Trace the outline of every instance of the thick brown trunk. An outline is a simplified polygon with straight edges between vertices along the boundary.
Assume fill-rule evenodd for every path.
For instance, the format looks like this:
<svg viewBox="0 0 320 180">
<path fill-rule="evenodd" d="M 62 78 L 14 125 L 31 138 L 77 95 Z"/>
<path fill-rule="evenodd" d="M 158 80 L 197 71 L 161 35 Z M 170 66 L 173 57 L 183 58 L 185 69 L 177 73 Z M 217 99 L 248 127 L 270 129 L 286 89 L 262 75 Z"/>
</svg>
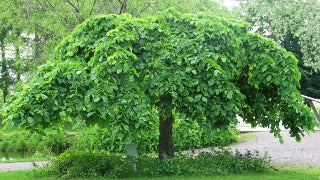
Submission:
<svg viewBox="0 0 320 180">
<path fill-rule="evenodd" d="M 174 155 L 173 145 L 172 130 L 173 118 L 171 117 L 169 117 L 165 120 L 160 120 L 160 124 L 159 128 L 160 132 L 159 139 L 159 157 L 160 159 L 164 159 L 167 157 L 173 157 Z"/>
<path fill-rule="evenodd" d="M 158 151 L 159 155 L 159 159 L 163 160 L 167 157 L 173 157 L 174 155 L 173 144 L 172 131 L 172 127 L 174 119 L 172 116 L 171 99 L 172 101 L 171 97 L 164 97 L 160 99 L 161 106 L 160 104 L 161 111 L 160 109 L 159 112 L 159 133 L 160 131 L 159 138 L 159 147 Z"/>
</svg>

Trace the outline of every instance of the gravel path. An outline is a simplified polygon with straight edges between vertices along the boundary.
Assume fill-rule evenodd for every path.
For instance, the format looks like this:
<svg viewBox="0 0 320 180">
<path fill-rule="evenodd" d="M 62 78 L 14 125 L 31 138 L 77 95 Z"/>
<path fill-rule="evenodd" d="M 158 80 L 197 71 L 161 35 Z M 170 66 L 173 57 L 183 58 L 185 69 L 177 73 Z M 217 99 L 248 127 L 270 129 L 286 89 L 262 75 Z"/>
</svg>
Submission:
<svg viewBox="0 0 320 180">
<path fill-rule="evenodd" d="M 41 162 L 25 162 L 9 163 L 0 163 L 0 171 L 4 171 L 19 170 L 27 170 L 35 168 L 43 167 L 47 165 L 48 163 L 47 161 L 43 161 Z"/>
<path fill-rule="evenodd" d="M 267 132 L 263 132 L 255 133 L 256 136 L 252 139 L 243 143 L 235 145 L 230 146 L 231 149 L 237 149 L 242 152 L 246 151 L 246 149 L 253 150 L 257 150 L 261 153 L 267 152 L 270 157 L 272 161 L 281 163 L 296 164 L 311 164 L 320 165 L 320 132 L 312 133 L 302 138 L 301 142 L 298 143 L 294 138 L 290 137 L 288 131 L 284 131 L 280 134 L 283 136 L 284 142 L 285 143 L 281 144 L 278 139 L 274 137 L 271 133 Z"/>
<path fill-rule="evenodd" d="M 320 166 L 320 132 L 318 131 L 314 133 L 310 133 L 309 135 L 305 135 L 302 139 L 300 143 L 296 142 L 295 139 L 290 137 L 288 131 L 284 131 L 280 134 L 283 136 L 284 142 L 283 144 L 280 144 L 279 140 L 273 136 L 273 134 L 266 132 L 257 132 L 253 133 L 253 138 L 247 141 L 237 144 L 229 146 L 232 150 L 236 150 L 236 149 L 242 153 L 244 153 L 248 150 L 252 151 L 257 150 L 261 154 L 267 153 L 271 157 L 271 161 L 279 163 L 282 163 L 294 165 L 315 165 Z M 210 148 L 200 149 L 199 151 L 210 151 Z"/>
</svg>

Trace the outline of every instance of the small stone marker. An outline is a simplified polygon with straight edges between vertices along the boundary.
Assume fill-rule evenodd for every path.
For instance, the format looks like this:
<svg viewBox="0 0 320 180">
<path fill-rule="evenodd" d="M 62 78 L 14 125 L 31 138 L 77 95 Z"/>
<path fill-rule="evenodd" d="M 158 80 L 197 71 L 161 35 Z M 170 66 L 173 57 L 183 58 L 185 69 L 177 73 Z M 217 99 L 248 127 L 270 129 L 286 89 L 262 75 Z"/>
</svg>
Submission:
<svg viewBox="0 0 320 180">
<path fill-rule="evenodd" d="M 135 144 L 127 144 L 126 147 L 126 154 L 128 158 L 132 159 L 136 159 L 138 155 L 137 150 L 137 145 Z M 132 165 L 135 172 L 137 171 L 137 168 L 135 163 L 132 164 Z"/>
</svg>

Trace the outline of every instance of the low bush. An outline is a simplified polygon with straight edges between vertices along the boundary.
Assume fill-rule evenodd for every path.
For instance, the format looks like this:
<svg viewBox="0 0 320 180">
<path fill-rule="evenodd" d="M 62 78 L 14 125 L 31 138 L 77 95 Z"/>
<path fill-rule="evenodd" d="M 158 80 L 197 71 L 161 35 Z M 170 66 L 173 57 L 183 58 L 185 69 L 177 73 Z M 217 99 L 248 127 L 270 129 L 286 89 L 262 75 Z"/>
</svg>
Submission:
<svg viewBox="0 0 320 180">
<path fill-rule="evenodd" d="M 76 177 L 93 177 L 98 176 L 122 178 L 135 177 L 175 176 L 204 175 L 215 175 L 250 172 L 264 172 L 271 168 L 269 160 L 266 156 L 261 156 L 256 152 L 253 153 L 249 151 L 244 154 L 238 152 L 234 153 L 229 150 L 221 150 L 214 150 L 209 153 L 202 153 L 196 156 L 188 155 L 177 155 L 176 157 L 161 161 L 154 157 L 141 157 L 136 160 L 131 160 L 119 155 L 112 155 L 104 151 L 83 151 L 69 150 L 61 154 L 60 156 L 53 160 L 52 165 L 47 169 L 47 173 L 55 174 L 61 177 L 67 178 Z M 132 164 L 135 163 L 137 168 L 137 172 L 134 171 Z"/>
<path fill-rule="evenodd" d="M 44 133 L 45 134 L 35 134 L 37 133 L 31 134 L 24 130 L 18 130 L 10 132 L 1 133 L 0 138 L 0 151 L 5 152 L 26 152 L 45 151 L 49 151 L 55 153 L 60 153 L 69 148 L 71 139 L 67 137 L 66 133 L 60 132 L 56 131 L 58 130 L 47 129 Z"/>
<path fill-rule="evenodd" d="M 5 152 L 22 152 L 49 151 L 58 154 L 71 147 L 82 150 L 104 150 L 112 152 L 120 153 L 124 152 L 126 142 L 120 140 L 111 132 L 107 128 L 103 128 L 96 126 L 91 127 L 81 128 L 71 136 L 65 132 L 61 132 L 53 129 L 48 129 L 44 131 L 44 134 L 39 134 L 35 133 L 31 134 L 28 131 L 19 129 L 7 132 L 0 132 L 0 151 Z M 196 121 L 178 120 L 175 121 L 173 129 L 173 137 L 175 144 L 175 151 L 178 152 L 185 150 L 197 148 L 208 147 L 224 146 L 236 141 L 237 139 L 238 132 L 235 128 L 231 127 L 227 129 L 217 129 L 211 130 L 202 128 Z M 145 134 L 139 138 L 139 141 L 135 142 L 139 147 L 138 151 L 141 153 L 149 153 L 156 152 L 159 134 L 156 126 L 153 132 L 151 129 L 149 134 Z"/>
<path fill-rule="evenodd" d="M 208 147 L 226 146 L 227 145 L 237 141 L 239 132 L 237 129 L 231 126 L 225 129 L 205 129 L 199 125 L 196 121 L 180 120 L 179 119 L 175 121 L 173 128 L 173 138 L 175 147 L 175 151 L 178 152 L 185 150 L 197 148 Z M 118 139 L 114 138 L 114 134 L 106 128 L 103 128 L 96 126 L 88 128 L 84 128 L 78 132 L 72 145 L 77 149 L 86 150 L 106 150 L 111 152 L 115 152 L 119 153 L 124 152 L 125 146 L 128 142 L 121 141 Z M 155 130 L 150 130 L 151 133 L 142 135 L 137 142 L 132 142 L 138 145 L 138 151 L 142 153 L 149 153 L 157 151 L 158 139 L 159 135 L 157 129 L 159 128 L 155 126 Z"/>
<path fill-rule="evenodd" d="M 98 176 L 102 176 L 111 171 L 115 167 L 114 162 L 115 158 L 105 151 L 76 151 L 68 150 L 53 161 L 51 168 L 53 170 L 59 175 L 63 177 L 83 177 Z"/>
<path fill-rule="evenodd" d="M 13 152 L 26 152 L 28 149 L 27 140 L 28 135 L 27 131 L 15 131 L 8 133 L 2 133 L 0 139 L 0 151 Z"/>
<path fill-rule="evenodd" d="M 73 147 L 76 149 L 85 150 L 105 150 L 107 151 L 119 153 L 124 152 L 125 148 L 125 145 L 129 143 L 133 143 L 138 144 L 139 150 L 139 152 L 144 153 L 152 152 L 156 151 L 157 148 L 158 134 L 156 133 L 145 134 L 139 138 L 135 138 L 140 140 L 138 141 L 130 142 L 126 142 L 118 139 L 115 134 L 113 134 L 112 130 L 110 130 L 106 128 L 102 128 L 98 126 L 92 126 L 94 127 L 90 127 L 84 128 L 78 132 L 73 143 Z M 149 131 L 152 132 L 152 130 Z"/>
<path fill-rule="evenodd" d="M 173 136 L 175 148 L 176 151 L 188 150 L 190 149 L 206 147 L 212 147 L 225 146 L 237 141 L 239 132 L 234 126 L 229 126 L 228 128 L 222 129 L 217 128 L 211 129 L 206 125 L 203 127 L 195 121 L 191 120 L 185 120 L 177 119 L 174 124 L 173 131 Z"/>
</svg>

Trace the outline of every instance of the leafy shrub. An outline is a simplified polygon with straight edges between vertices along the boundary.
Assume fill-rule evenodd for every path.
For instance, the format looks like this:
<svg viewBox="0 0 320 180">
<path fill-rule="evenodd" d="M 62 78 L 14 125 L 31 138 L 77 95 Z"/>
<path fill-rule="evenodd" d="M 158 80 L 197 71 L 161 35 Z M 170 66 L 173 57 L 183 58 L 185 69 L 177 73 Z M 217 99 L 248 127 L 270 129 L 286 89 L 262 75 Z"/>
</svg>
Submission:
<svg viewBox="0 0 320 180">
<path fill-rule="evenodd" d="M 40 135 L 41 141 L 37 148 L 39 150 L 49 150 L 53 152 L 60 153 L 69 148 L 71 139 L 68 139 L 66 133 L 55 131 L 57 130 L 52 130 L 48 129 L 45 134 L 44 136 L 41 136 Z M 39 135 L 36 134 L 36 136 L 40 136 Z"/>
<path fill-rule="evenodd" d="M 0 151 L 7 152 L 25 152 L 46 151 L 50 151 L 56 153 L 60 153 L 69 148 L 71 139 L 67 137 L 65 133 L 50 129 L 48 129 L 43 133 L 45 134 L 30 134 L 26 131 L 24 130 L 14 131 L 6 133 L 2 133 L 0 137 Z"/>
<path fill-rule="evenodd" d="M 23 152 L 27 151 L 27 141 L 28 133 L 25 131 L 16 131 L 9 134 L 2 134 L 2 136 L 0 138 L 0 150 L 3 151 L 11 151 L 9 152 L 15 151 L 19 151 Z"/>
<path fill-rule="evenodd" d="M 115 166 L 114 161 L 122 159 L 114 156 L 110 156 L 110 154 L 103 150 L 99 151 L 80 151 L 68 150 L 60 155 L 58 158 L 54 159 L 50 170 L 61 176 L 66 177 L 82 177 L 99 176 L 103 176 L 107 173 L 111 171 Z"/>
<path fill-rule="evenodd" d="M 221 150 L 214 150 L 211 152 L 207 152 L 201 153 L 197 156 L 193 156 L 181 155 L 174 158 L 161 161 L 154 159 L 151 160 L 147 158 L 138 161 L 139 174 L 142 176 L 159 176 L 190 175 L 204 175 L 227 174 L 233 173 L 254 172 L 261 172 L 265 171 L 271 167 L 269 159 L 266 155 L 261 157 L 258 152 L 251 153 L 253 152 L 247 151 L 244 155 L 238 152 L 234 153 L 232 151 L 220 149 Z"/>
<path fill-rule="evenodd" d="M 227 174 L 233 173 L 256 172 L 262 172 L 268 170 L 270 167 L 270 162 L 266 156 L 261 157 L 257 151 L 253 153 L 249 151 L 244 154 L 238 152 L 234 153 L 228 150 L 223 150 L 214 150 L 209 153 L 202 153 L 197 156 L 181 155 L 162 161 L 158 160 L 157 158 L 145 156 L 146 157 L 141 157 L 135 161 L 126 158 L 122 156 L 112 155 L 104 151 L 81 151 L 69 150 L 61 154 L 58 158 L 54 159 L 52 164 L 47 171 L 62 177 L 85 177 L 96 176 L 119 177 L 129 177 L 138 176 L 143 177 L 166 176 L 171 176 L 204 175 Z M 132 163 L 136 163 L 137 168 L 137 172 L 133 172 Z"/>
<path fill-rule="evenodd" d="M 0 133 L 0 151 L 7 152 L 34 152 L 38 151 L 40 152 L 49 151 L 55 153 L 60 153 L 72 146 L 77 149 L 86 150 L 105 150 L 119 153 L 124 152 L 125 146 L 128 142 L 114 138 L 114 135 L 107 128 L 103 128 L 96 126 L 84 128 L 76 133 L 75 137 L 69 136 L 64 132 L 60 132 L 52 129 L 48 129 L 42 134 L 32 133 L 31 135 L 28 131 L 22 130 L 13 131 L 4 133 Z M 211 130 L 202 128 L 197 122 L 178 119 L 174 124 L 173 130 L 174 134 L 175 150 L 180 151 L 195 148 L 214 146 L 223 146 L 236 141 L 238 132 L 237 130 L 231 127 L 225 130 L 219 129 Z M 141 153 L 157 152 L 157 143 L 159 135 L 157 131 L 157 121 L 155 121 L 153 125 L 155 129 L 148 134 L 140 137 L 139 141 L 133 142 L 138 144 L 138 151 Z"/>
<path fill-rule="evenodd" d="M 204 147 L 208 147 L 225 146 L 232 143 L 236 141 L 239 133 L 237 129 L 231 126 L 225 129 L 221 129 L 213 128 L 215 129 L 206 128 L 209 126 L 202 126 L 195 121 L 189 120 L 183 120 L 179 119 L 174 123 L 173 132 L 173 136 L 175 144 L 175 148 L 177 151 L 191 149 Z"/>
<path fill-rule="evenodd" d="M 154 131 L 150 130 L 150 132 L 147 132 L 136 141 L 132 142 L 123 141 L 123 140 L 116 137 L 117 135 L 107 128 L 102 128 L 98 126 L 94 126 L 94 127 L 83 128 L 83 129 L 79 131 L 75 138 L 73 145 L 76 149 L 87 150 L 105 150 L 113 152 L 124 152 L 125 146 L 125 145 L 129 143 L 133 143 L 138 144 L 139 152 L 151 152 L 155 151 L 157 147 L 158 133 L 154 133 Z"/>
<path fill-rule="evenodd" d="M 179 151 L 196 148 L 208 147 L 225 146 L 231 143 L 236 141 L 239 133 L 234 127 L 229 127 L 226 129 L 206 129 L 202 127 L 195 121 L 179 119 L 175 121 L 173 128 L 173 136 L 175 144 L 175 150 Z M 128 142 L 122 141 L 113 137 L 114 135 L 111 131 L 106 128 L 103 128 L 96 126 L 88 128 L 85 128 L 79 131 L 79 132 L 76 136 L 73 144 L 76 149 L 87 150 L 106 150 L 112 152 L 117 152 L 119 153 L 124 152 L 125 146 Z M 138 145 L 138 151 L 142 153 L 148 153 L 157 151 L 157 143 L 159 136 L 157 129 L 158 122 L 155 121 L 153 126 L 155 129 L 150 131 L 150 133 L 144 135 L 139 138 L 139 141 L 133 142 Z"/>
</svg>

